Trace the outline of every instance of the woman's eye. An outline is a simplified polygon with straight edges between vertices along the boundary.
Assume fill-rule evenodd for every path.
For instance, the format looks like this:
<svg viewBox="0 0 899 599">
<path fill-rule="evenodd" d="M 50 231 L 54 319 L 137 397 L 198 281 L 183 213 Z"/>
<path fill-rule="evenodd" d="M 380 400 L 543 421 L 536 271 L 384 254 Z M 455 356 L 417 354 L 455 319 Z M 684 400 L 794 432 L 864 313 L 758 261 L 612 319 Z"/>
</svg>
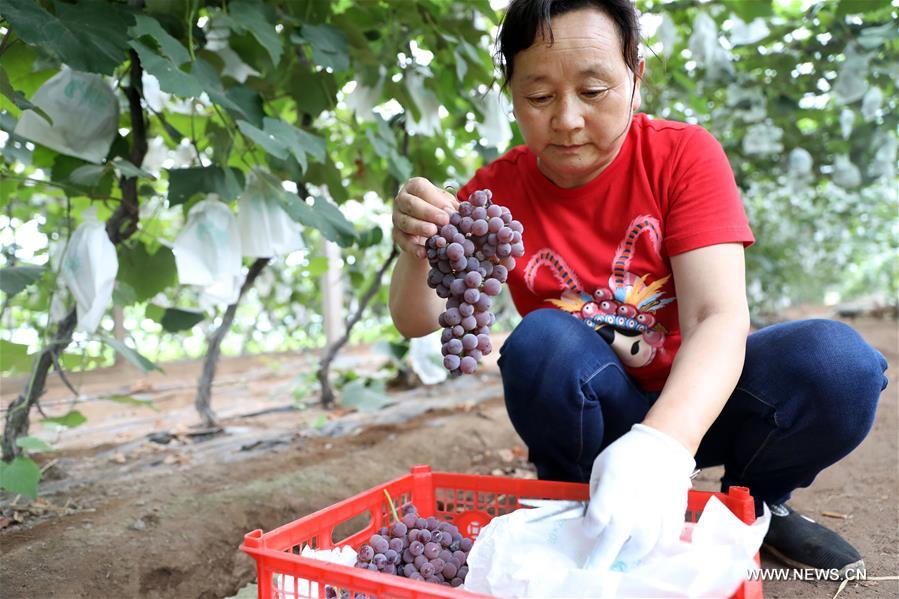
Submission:
<svg viewBox="0 0 899 599">
<path fill-rule="evenodd" d="M 532 96 L 528 99 L 533 103 L 538 104 L 544 104 L 548 102 L 551 98 L 551 96 L 545 95 L 539 96 Z"/>
<path fill-rule="evenodd" d="M 583 95 L 588 98 L 596 98 L 600 97 L 605 94 L 607 90 L 603 89 L 597 90 L 587 90 L 583 92 Z"/>
</svg>

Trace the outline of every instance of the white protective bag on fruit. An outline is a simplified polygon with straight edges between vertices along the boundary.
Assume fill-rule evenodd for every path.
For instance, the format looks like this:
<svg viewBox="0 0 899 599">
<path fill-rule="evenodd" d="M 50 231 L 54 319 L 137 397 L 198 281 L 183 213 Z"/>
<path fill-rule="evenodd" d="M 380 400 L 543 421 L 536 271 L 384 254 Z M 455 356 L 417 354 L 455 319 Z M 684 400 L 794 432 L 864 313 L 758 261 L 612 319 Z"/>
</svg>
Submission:
<svg viewBox="0 0 899 599">
<path fill-rule="evenodd" d="M 261 181 L 253 171 L 248 174 L 245 190 L 240 196 L 237 220 L 240 233 L 242 253 L 244 257 L 264 258 L 285 255 L 304 247 L 299 223 L 291 219 L 273 195 L 272 190 Z"/>
<path fill-rule="evenodd" d="M 76 301 L 77 321 L 77 329 L 90 333 L 94 331 L 111 303 L 114 285 L 118 269 L 118 262 L 116 250 L 109 238 L 104 224 L 96 218 L 96 208 L 90 207 L 82 213 L 83 221 L 76 229 L 67 245 L 61 261 L 60 277 Z"/>
<path fill-rule="evenodd" d="M 52 125 L 31 109 L 24 111 L 15 128 L 15 134 L 64 154 L 100 164 L 106 157 L 118 129 L 119 107 L 115 94 L 100 75 L 80 72 L 64 67 L 60 72 L 44 83 L 32 97 L 31 102 L 43 110 L 52 120 Z"/>
<path fill-rule="evenodd" d="M 241 271 L 241 240 L 236 220 L 229 207 L 214 194 L 210 194 L 206 199 L 199 202 L 190 209 L 187 223 L 176 239 L 173 248 L 179 280 L 182 285 L 195 285 L 203 287 L 202 303 L 232 304 L 237 300 L 243 278 Z"/>
<path fill-rule="evenodd" d="M 582 517 L 550 516 L 538 521 L 538 517 L 559 513 L 559 505 L 519 510 L 494 519 L 480 533 L 468 557 L 469 572 L 465 580 L 465 590 L 501 597 L 579 597 L 607 598 L 618 597 L 730 597 L 756 565 L 754 559 L 768 526 L 770 515 L 768 511 L 752 525 L 743 524 L 718 498 L 711 497 L 696 525 L 686 525 L 682 540 L 673 546 L 656 549 L 634 567 L 625 571 L 617 561 L 609 571 L 599 572 L 581 567 L 595 544 L 595 539 L 584 534 Z"/>
</svg>

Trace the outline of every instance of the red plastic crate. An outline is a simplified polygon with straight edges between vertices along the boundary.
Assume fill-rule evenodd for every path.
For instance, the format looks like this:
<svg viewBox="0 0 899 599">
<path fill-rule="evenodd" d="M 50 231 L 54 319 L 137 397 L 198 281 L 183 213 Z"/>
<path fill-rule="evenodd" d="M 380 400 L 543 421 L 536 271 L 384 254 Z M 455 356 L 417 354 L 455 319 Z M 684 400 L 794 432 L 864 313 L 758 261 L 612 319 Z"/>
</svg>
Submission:
<svg viewBox="0 0 899 599">
<path fill-rule="evenodd" d="M 357 592 L 371 598 L 412 598 L 417 599 L 479 597 L 485 596 L 453 588 L 299 556 L 302 548 L 329 549 L 346 545 L 357 548 L 381 527 L 390 521 L 389 507 L 384 492 L 388 492 L 397 509 L 411 501 L 423 517 L 435 516 L 455 524 L 463 535 L 473 538 L 492 518 L 519 509 L 519 499 L 551 499 L 586 500 L 590 496 L 587 484 L 554 482 L 479 475 L 432 472 L 429 466 L 413 466 L 410 474 L 373 488 L 266 533 L 259 529 L 246 534 L 240 548 L 256 560 L 259 599 L 297 599 L 311 596 L 300 592 L 297 578 L 317 583 L 317 597 L 325 598 L 325 585 L 348 591 L 351 599 Z M 710 497 L 715 495 L 745 523 L 755 522 L 753 500 L 745 487 L 731 487 L 727 494 L 695 491 L 689 491 L 686 521 L 697 521 Z M 763 599 L 761 580 L 746 580 L 731 599 Z M 295 582 L 293 588 L 279 590 L 275 585 L 277 575 L 291 576 Z"/>
</svg>

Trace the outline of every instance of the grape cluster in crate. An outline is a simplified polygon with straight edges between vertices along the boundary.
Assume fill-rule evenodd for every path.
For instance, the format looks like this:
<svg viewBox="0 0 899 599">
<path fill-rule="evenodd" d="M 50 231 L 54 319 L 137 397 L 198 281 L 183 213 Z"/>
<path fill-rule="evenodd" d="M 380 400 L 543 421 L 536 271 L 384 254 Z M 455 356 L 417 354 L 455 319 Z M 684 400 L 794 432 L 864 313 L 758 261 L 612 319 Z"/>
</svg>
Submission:
<svg viewBox="0 0 899 599">
<path fill-rule="evenodd" d="M 457 587 L 462 584 L 468 571 L 467 558 L 473 541 L 462 536 L 456 526 L 433 517 L 420 518 L 414 505 L 404 505 L 402 518 L 387 527 L 382 527 L 377 534 L 372 535 L 369 542 L 362 545 L 358 551 L 356 567 L 402 576 L 414 580 L 424 581 Z"/>
</svg>

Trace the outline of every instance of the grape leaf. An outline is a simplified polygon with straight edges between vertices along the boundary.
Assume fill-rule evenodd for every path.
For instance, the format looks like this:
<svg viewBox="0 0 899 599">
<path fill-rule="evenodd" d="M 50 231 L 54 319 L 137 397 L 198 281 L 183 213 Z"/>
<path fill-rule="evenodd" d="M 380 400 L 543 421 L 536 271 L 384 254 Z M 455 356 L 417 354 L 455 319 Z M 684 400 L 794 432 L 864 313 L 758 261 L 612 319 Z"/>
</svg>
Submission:
<svg viewBox="0 0 899 599">
<path fill-rule="evenodd" d="M 363 379 L 357 379 L 343 386 L 340 393 L 340 403 L 342 407 L 349 408 L 355 408 L 361 411 L 375 411 L 397 402 L 385 394 L 383 388 L 383 384 L 379 385 L 375 383 L 368 387 Z"/>
<path fill-rule="evenodd" d="M 168 169 L 169 181 L 168 201 L 170 206 L 178 205 L 186 202 L 196 193 L 217 193 L 223 201 L 228 201 L 236 198 L 240 193 L 244 184 L 244 174 L 236 168 L 230 168 L 233 178 L 227 177 L 223 168 L 216 165 L 205 167 L 195 167 L 176 169 Z"/>
<path fill-rule="evenodd" d="M 135 16 L 136 22 L 134 26 L 130 28 L 129 33 L 135 38 L 146 36 L 155 41 L 164 56 L 176 66 L 180 66 L 190 60 L 190 55 L 187 49 L 175 38 L 168 33 L 156 19 L 146 15 L 139 14 Z"/>
<path fill-rule="evenodd" d="M 42 49 L 76 70 L 112 75 L 115 68 L 124 61 L 127 48 L 128 29 L 134 22 L 134 16 L 128 11 L 115 4 L 93 0 L 82 0 L 77 6 L 57 1 L 53 3 L 56 15 L 50 13 L 32 0 L 0 0 L 0 11 L 19 36 L 28 43 Z"/>
<path fill-rule="evenodd" d="M 163 308 L 155 306 L 153 307 L 158 308 L 158 312 L 154 310 L 152 318 L 161 324 L 164 330 L 171 332 L 177 332 L 190 329 L 195 325 L 204 320 L 206 315 L 202 312 L 175 308 Z M 151 313 L 148 306 L 147 315 Z"/>
<path fill-rule="evenodd" d="M 17 107 L 22 110 L 32 110 L 47 121 L 51 127 L 53 124 L 52 118 L 42 109 L 38 106 L 33 104 L 26 99 L 23 94 L 15 90 L 10 81 L 6 70 L 0 64 L 0 92 L 5 96 Z"/>
<path fill-rule="evenodd" d="M 136 166 L 130 162 L 121 158 L 117 158 L 112 161 L 112 165 L 119 171 L 119 173 L 127 178 L 134 177 L 138 177 L 147 178 L 151 180 L 155 180 L 155 177 L 150 173 Z"/>
<path fill-rule="evenodd" d="M 292 155 L 300 166 L 304 173 L 308 167 L 307 154 L 311 154 L 318 162 L 324 160 L 326 147 L 325 142 L 322 138 L 308 133 L 281 120 L 264 117 L 262 130 L 245 121 L 237 121 L 238 126 L 243 133 L 260 145 L 271 155 L 284 160 L 288 155 Z"/>
<path fill-rule="evenodd" d="M 87 421 L 86 417 L 80 412 L 76 410 L 73 410 L 62 416 L 56 417 L 47 417 L 42 419 L 42 422 L 55 424 L 69 428 L 75 428 Z"/>
<path fill-rule="evenodd" d="M 0 461 L 0 487 L 11 493 L 25 496 L 31 499 L 36 499 L 38 484 L 41 477 L 41 470 L 34 461 L 26 457 L 16 457 L 9 463 Z"/>
<path fill-rule="evenodd" d="M 135 242 L 120 245 L 117 249 L 119 268 L 116 282 L 125 284 L 132 289 L 135 301 L 145 301 L 177 283 L 176 266 L 174 256 L 171 249 L 161 245 L 154 254 L 150 254 L 144 244 L 140 242 Z"/>
<path fill-rule="evenodd" d="M 16 445 L 30 452 L 47 452 L 56 451 L 56 448 L 55 448 L 39 438 L 30 436 L 26 436 L 24 437 L 20 437 L 16 439 Z"/>
<path fill-rule="evenodd" d="M 312 59 L 317 65 L 339 71 L 349 69 L 349 62 L 348 43 L 346 35 L 341 29 L 328 24 L 314 25 L 306 25 L 301 28 L 301 37 L 312 46 Z"/>
<path fill-rule="evenodd" d="M 160 56 L 151 49 L 138 40 L 132 40 L 128 43 L 137 53 L 140 59 L 142 67 L 149 73 L 157 78 L 161 90 L 182 97 L 195 97 L 200 95 L 203 91 L 199 81 L 192 75 L 181 70 L 175 63 Z"/>
<path fill-rule="evenodd" d="M 41 278 L 45 269 L 44 267 L 23 265 L 24 266 L 13 266 L 0 269 L 0 289 L 10 297 L 14 296 L 33 283 Z"/>
<path fill-rule="evenodd" d="M 28 346 L 23 344 L 18 344 L 10 342 L 6 340 L 0 339 L 0 371 L 11 374 L 29 372 L 32 366 L 33 357 L 28 354 Z"/>
<path fill-rule="evenodd" d="M 148 372 L 152 370 L 156 370 L 163 372 L 160 367 L 133 349 L 124 344 L 124 343 L 110 337 L 102 336 L 101 339 L 107 344 L 114 349 L 127 360 L 139 368 L 144 372 Z"/>
<path fill-rule="evenodd" d="M 239 0 L 228 4 L 229 17 L 227 21 L 230 27 L 238 33 L 248 31 L 266 49 L 275 65 L 279 63 L 283 52 L 282 43 L 273 25 L 266 20 L 260 3 L 254 3 L 243 0 Z"/>
</svg>

